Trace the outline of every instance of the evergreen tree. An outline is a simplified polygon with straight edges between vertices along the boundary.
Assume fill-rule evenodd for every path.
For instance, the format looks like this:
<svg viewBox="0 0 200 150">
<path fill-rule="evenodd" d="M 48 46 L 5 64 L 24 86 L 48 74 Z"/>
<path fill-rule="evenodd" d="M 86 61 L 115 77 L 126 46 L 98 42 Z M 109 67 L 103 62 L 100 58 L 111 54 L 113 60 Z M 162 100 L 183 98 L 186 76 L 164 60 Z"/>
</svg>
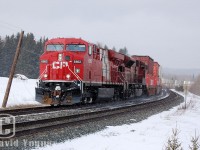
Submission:
<svg viewBox="0 0 200 150">
<path fill-rule="evenodd" d="M 178 133 L 179 135 L 179 131 L 176 127 L 175 129 L 172 129 L 172 133 L 174 133 L 172 135 L 168 140 L 167 144 L 165 148 L 167 150 L 183 150 L 181 146 L 181 143 L 179 142 Z"/>
<path fill-rule="evenodd" d="M 19 58 L 16 72 L 20 73 L 21 74 L 25 74 L 23 75 L 27 74 L 27 77 L 32 78 L 32 77 L 34 74 L 33 70 L 34 70 L 35 67 L 34 66 L 35 62 L 34 64 L 34 57 L 36 56 L 33 56 L 38 54 L 34 54 L 35 45 L 36 45 L 34 38 L 34 35 L 32 33 L 28 33 L 28 34 L 24 36 L 21 50 L 20 56 Z"/>
<path fill-rule="evenodd" d="M 0 35 L 0 50 L 2 50 L 3 45 L 3 41 Z"/>
<path fill-rule="evenodd" d="M 11 65 L 12 65 L 15 53 L 17 44 L 16 45 L 15 38 L 14 34 L 11 36 L 6 36 L 5 41 L 5 43 L 2 49 L 2 75 L 0 76 L 5 76 L 5 77 L 9 76 Z"/>
<path fill-rule="evenodd" d="M 128 51 L 126 47 L 122 48 L 119 50 L 119 53 L 126 55 L 128 55 Z"/>
<path fill-rule="evenodd" d="M 0 76 L 2 76 L 3 70 L 2 62 L 3 60 L 3 41 L 0 35 Z"/>
<path fill-rule="evenodd" d="M 16 71 L 15 69 L 15 74 L 23 74 L 28 77 L 31 78 L 38 78 L 39 74 L 39 58 L 42 53 L 43 53 L 44 45 L 47 39 L 43 38 L 40 38 L 40 40 L 36 41 L 33 33 L 29 33 L 23 36 L 22 45 L 21 50 L 17 64 Z M 3 41 L 0 37 L 0 76 L 3 76 L 8 77 L 10 72 L 10 70 L 16 50 L 17 45 L 19 40 L 20 34 L 20 33 L 15 34 L 17 35 L 6 36 L 4 40 Z"/>
<path fill-rule="evenodd" d="M 113 47 L 112 50 L 116 51 L 116 49 L 117 48 Z"/>
<path fill-rule="evenodd" d="M 108 50 L 108 46 L 106 45 L 105 44 L 104 49 Z"/>
<path fill-rule="evenodd" d="M 192 137 L 191 141 L 192 145 L 189 145 L 190 150 L 198 150 L 200 147 L 200 145 L 198 141 L 199 141 L 199 136 L 196 135 L 196 131 L 195 130 L 195 135 L 196 136 Z"/>
</svg>

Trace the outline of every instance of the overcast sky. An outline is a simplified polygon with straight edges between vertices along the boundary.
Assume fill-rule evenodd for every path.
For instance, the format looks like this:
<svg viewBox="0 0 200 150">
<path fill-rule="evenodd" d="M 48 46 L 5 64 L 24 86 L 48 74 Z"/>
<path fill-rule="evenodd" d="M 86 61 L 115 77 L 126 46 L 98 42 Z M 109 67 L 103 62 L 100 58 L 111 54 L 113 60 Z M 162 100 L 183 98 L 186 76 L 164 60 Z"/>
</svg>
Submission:
<svg viewBox="0 0 200 150">
<path fill-rule="evenodd" d="M 80 37 L 88 41 L 95 43 L 99 42 L 106 45 L 111 49 L 114 45 L 117 50 L 126 46 L 130 55 L 150 55 L 154 60 L 159 62 L 163 67 L 176 68 L 200 68 L 200 0 L 15 0 L 0 0 L 0 36 L 10 35 L 19 31 L 22 29 L 26 32 L 31 32 L 35 34 L 37 39 L 38 37 L 43 36 L 50 38 L 61 37 Z"/>
</svg>

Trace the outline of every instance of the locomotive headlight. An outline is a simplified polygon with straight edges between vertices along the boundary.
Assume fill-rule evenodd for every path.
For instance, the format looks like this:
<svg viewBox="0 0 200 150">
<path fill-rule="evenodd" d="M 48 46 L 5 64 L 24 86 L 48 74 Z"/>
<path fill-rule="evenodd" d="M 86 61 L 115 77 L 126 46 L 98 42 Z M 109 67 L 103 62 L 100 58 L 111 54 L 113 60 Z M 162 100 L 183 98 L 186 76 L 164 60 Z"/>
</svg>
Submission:
<svg viewBox="0 0 200 150">
<path fill-rule="evenodd" d="M 44 77 L 47 78 L 49 76 L 46 74 L 44 74 Z"/>
<path fill-rule="evenodd" d="M 67 74 L 66 77 L 69 81 L 70 78 L 70 74 Z"/>
<path fill-rule="evenodd" d="M 61 61 L 62 61 L 62 57 L 63 55 L 62 54 L 58 54 L 58 60 Z"/>
<path fill-rule="evenodd" d="M 80 73 L 80 69 L 76 68 L 75 71 L 76 73 Z"/>
</svg>

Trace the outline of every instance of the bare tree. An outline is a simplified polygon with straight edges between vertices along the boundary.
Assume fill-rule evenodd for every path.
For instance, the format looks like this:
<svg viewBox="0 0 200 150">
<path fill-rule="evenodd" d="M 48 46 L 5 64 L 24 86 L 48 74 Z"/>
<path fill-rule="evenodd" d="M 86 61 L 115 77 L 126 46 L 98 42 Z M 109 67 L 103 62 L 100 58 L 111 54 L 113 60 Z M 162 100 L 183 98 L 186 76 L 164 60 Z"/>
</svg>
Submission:
<svg viewBox="0 0 200 150">
<path fill-rule="evenodd" d="M 199 75 L 196 80 L 195 80 L 193 85 L 191 86 L 190 91 L 191 92 L 195 94 L 200 96 L 200 75 Z"/>
</svg>

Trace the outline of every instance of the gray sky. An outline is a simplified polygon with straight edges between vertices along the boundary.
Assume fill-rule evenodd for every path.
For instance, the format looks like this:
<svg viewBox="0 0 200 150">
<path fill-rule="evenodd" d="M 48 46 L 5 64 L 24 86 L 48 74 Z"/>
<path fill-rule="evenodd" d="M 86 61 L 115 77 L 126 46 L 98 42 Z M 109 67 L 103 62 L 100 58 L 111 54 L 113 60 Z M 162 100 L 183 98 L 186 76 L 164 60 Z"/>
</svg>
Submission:
<svg viewBox="0 0 200 150">
<path fill-rule="evenodd" d="M 200 68 L 200 0 L 16 0 L 0 0 L 0 35 L 3 36 L 18 32 L 22 29 L 26 32 L 31 32 L 35 34 L 37 38 L 44 36 L 51 38 L 60 37 L 81 37 L 86 40 L 95 43 L 99 42 L 108 45 L 109 49 L 115 46 L 117 50 L 126 46 L 130 55 L 149 55 L 157 61 L 164 67 L 175 68 Z"/>
</svg>

